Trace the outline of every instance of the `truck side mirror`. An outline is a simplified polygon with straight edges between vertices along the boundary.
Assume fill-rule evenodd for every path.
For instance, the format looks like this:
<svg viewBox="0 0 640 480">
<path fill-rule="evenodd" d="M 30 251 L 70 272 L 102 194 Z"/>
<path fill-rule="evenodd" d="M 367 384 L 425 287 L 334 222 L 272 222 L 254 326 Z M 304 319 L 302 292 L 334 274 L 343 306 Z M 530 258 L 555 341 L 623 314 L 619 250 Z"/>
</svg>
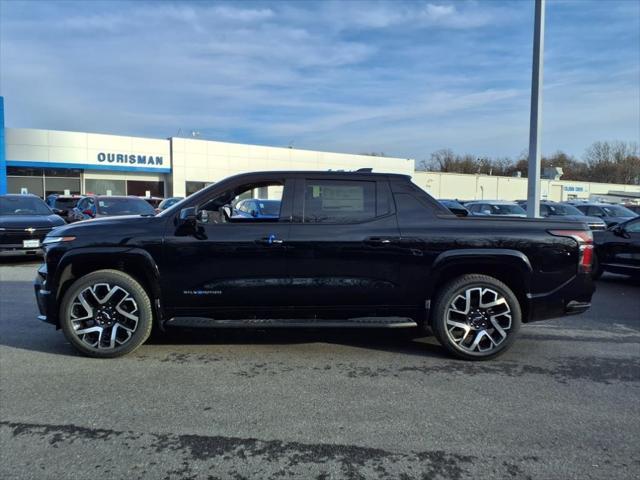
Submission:
<svg viewBox="0 0 640 480">
<path fill-rule="evenodd" d="M 197 207 L 188 207 L 180 210 L 179 217 L 179 223 L 182 225 L 195 225 L 197 220 Z"/>
<path fill-rule="evenodd" d="M 626 239 L 630 238 L 630 236 L 623 226 L 619 225 L 616 225 L 612 230 L 615 235 Z"/>
</svg>

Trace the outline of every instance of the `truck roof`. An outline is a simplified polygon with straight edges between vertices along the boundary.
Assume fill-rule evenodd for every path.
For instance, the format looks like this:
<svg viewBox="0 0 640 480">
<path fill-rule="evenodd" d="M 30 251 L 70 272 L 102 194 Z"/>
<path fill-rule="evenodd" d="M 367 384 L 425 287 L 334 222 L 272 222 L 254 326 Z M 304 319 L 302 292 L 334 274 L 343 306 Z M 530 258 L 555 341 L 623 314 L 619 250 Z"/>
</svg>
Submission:
<svg viewBox="0 0 640 480">
<path fill-rule="evenodd" d="M 242 173 L 240 173 L 226 178 L 250 177 L 259 176 L 269 177 L 290 176 L 311 176 L 318 175 L 325 176 L 348 177 L 391 177 L 408 180 L 412 179 L 410 175 L 386 172 L 353 171 L 315 170 L 283 170 L 279 171 L 261 171 Z"/>
</svg>

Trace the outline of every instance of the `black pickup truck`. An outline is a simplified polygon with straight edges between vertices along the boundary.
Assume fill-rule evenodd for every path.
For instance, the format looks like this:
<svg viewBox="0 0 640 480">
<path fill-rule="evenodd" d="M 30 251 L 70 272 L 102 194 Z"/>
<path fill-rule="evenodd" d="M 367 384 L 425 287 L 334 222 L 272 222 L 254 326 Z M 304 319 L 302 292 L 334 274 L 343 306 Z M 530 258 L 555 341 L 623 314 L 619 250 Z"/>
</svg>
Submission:
<svg viewBox="0 0 640 480">
<path fill-rule="evenodd" d="M 586 224 L 572 221 L 482 217 L 458 218 L 403 175 L 351 172 L 309 172 L 252 172 L 233 176 L 196 193 L 156 216 L 135 216 L 89 220 L 55 229 L 44 240 L 46 256 L 34 282 L 41 320 L 57 325 L 77 350 L 93 357 L 116 357 L 133 351 L 148 338 L 153 328 L 163 331 L 172 326 L 195 327 L 419 327 L 433 334 L 454 355 L 469 360 L 493 358 L 511 346 L 522 323 L 581 312 L 589 308 L 594 289 L 590 273 L 593 254 L 592 234 Z M 280 214 L 269 218 L 233 215 L 235 203 L 246 198 L 280 198 Z"/>
</svg>

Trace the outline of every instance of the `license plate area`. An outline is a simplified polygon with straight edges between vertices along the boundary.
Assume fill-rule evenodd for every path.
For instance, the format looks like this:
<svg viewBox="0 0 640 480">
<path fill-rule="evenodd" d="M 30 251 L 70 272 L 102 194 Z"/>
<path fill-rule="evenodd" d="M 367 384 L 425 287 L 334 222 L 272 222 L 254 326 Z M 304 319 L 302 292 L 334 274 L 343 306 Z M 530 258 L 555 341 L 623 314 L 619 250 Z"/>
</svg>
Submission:
<svg viewBox="0 0 640 480">
<path fill-rule="evenodd" d="M 23 240 L 23 248 L 38 248 L 40 245 L 40 241 L 37 239 L 29 239 L 27 240 Z"/>
</svg>

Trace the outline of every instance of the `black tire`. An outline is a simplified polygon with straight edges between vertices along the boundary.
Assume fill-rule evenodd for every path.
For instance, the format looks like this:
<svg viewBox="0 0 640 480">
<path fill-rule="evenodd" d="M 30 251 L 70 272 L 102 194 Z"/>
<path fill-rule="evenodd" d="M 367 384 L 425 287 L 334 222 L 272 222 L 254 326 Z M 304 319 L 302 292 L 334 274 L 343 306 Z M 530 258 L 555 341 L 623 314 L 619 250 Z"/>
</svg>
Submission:
<svg viewBox="0 0 640 480">
<path fill-rule="evenodd" d="M 520 304 L 516 296 L 510 288 L 502 282 L 490 276 L 478 274 L 467 274 L 454 279 L 443 286 L 437 293 L 430 316 L 432 329 L 437 339 L 450 353 L 459 358 L 467 360 L 489 360 L 502 354 L 510 348 L 517 337 L 522 321 L 522 316 Z M 464 301 L 466 297 L 458 297 L 470 289 L 483 289 L 476 291 L 489 296 L 495 294 L 495 300 L 500 298 L 505 300 L 497 308 L 498 312 L 491 309 L 475 308 L 479 313 L 470 312 L 472 319 L 467 315 L 455 312 L 451 313 L 450 309 L 455 301 Z M 491 347 L 483 352 L 468 351 L 473 344 L 466 346 L 465 342 L 457 343 L 454 339 L 454 332 L 447 331 L 447 319 L 449 315 L 454 316 L 453 320 L 471 327 L 472 322 L 474 327 L 466 332 L 460 327 L 461 338 L 465 340 L 469 333 L 473 333 L 476 338 L 480 337 L 480 342 L 476 348 L 480 348 L 488 342 Z M 500 313 L 494 316 L 501 325 L 501 330 L 506 333 L 506 338 L 501 336 L 500 332 L 493 326 L 490 313 Z M 469 297 L 472 303 L 476 292 Z M 498 342 L 493 341 L 492 338 L 498 338 Z M 476 321 L 480 326 L 476 329 Z M 480 334 L 481 329 L 486 333 Z"/>
<path fill-rule="evenodd" d="M 598 258 L 597 254 L 594 253 L 593 259 L 592 272 L 592 278 L 595 280 L 599 279 L 602 275 L 603 273 L 603 269 Z"/>
<path fill-rule="evenodd" d="M 60 309 L 60 325 L 66 338 L 71 344 L 75 348 L 84 355 L 97 358 L 112 358 L 122 356 L 132 352 L 145 342 L 151 334 L 153 322 L 153 314 L 150 299 L 144 288 L 132 277 L 120 271 L 114 270 L 99 270 L 81 277 L 72 284 L 64 295 Z M 99 284 L 111 286 L 118 291 L 118 295 L 122 296 L 121 290 L 128 294 L 126 298 L 127 309 L 133 311 L 128 315 L 137 316 L 137 322 L 133 328 L 131 321 L 118 312 L 111 311 L 111 316 L 106 315 L 112 326 L 110 327 L 102 325 L 103 331 L 94 335 L 98 337 L 97 345 L 101 345 L 102 333 L 107 332 L 113 348 L 109 345 L 102 348 L 90 345 L 77 334 L 72 317 L 72 309 L 79 309 L 91 316 L 85 321 L 75 320 L 76 325 L 83 324 L 77 329 L 84 329 L 98 326 L 96 318 L 104 319 L 94 312 L 100 308 L 122 309 L 121 303 L 114 307 L 102 306 L 94 307 L 91 314 L 78 302 L 78 295 L 90 288 L 94 288 Z M 111 340 L 110 331 L 116 330 L 119 336 L 130 334 L 120 345 Z M 93 333 L 87 333 L 82 338 L 94 338 Z M 132 333 L 123 328 L 126 322 Z M 112 297 L 120 298 L 114 293 Z M 115 323 L 120 323 L 116 329 Z M 93 303 L 95 296 L 90 299 Z M 107 288 L 100 285 L 101 289 Z"/>
</svg>

